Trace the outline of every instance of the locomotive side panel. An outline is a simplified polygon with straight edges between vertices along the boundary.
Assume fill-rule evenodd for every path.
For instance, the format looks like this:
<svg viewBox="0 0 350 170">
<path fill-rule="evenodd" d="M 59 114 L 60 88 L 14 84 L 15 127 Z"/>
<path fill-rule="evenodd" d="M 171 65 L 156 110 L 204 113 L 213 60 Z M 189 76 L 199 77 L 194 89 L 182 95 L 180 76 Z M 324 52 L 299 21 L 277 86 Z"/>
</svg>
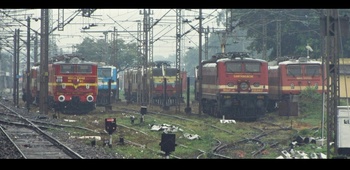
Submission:
<svg viewBox="0 0 350 170">
<path fill-rule="evenodd" d="M 30 76 L 31 78 L 30 83 L 31 91 L 31 95 L 34 99 L 33 104 L 39 104 L 40 99 L 39 95 L 40 97 L 40 78 L 41 80 L 40 71 L 40 67 L 38 66 L 33 66 L 31 70 L 31 76 Z"/>
<path fill-rule="evenodd" d="M 270 66 L 268 70 L 269 88 L 269 99 L 272 100 L 278 100 L 280 97 L 280 91 L 281 83 L 279 73 L 279 67 L 277 66 Z"/>
<path fill-rule="evenodd" d="M 218 73 L 217 63 L 207 63 L 202 65 L 202 78 L 203 76 L 202 83 L 202 98 L 204 98 L 206 100 L 217 100 L 217 95 L 219 92 L 219 88 L 218 81 L 219 81 L 221 77 L 217 75 L 221 73 Z"/>
<path fill-rule="evenodd" d="M 138 95 L 140 95 L 140 90 L 142 82 L 141 77 L 141 71 L 137 69 L 131 68 L 133 69 L 128 69 L 124 71 L 124 96 L 126 101 L 129 102 L 137 102 L 138 100 Z"/>
<path fill-rule="evenodd" d="M 29 98 L 29 102 L 35 105 L 39 104 L 39 100 L 40 84 L 40 71 L 39 73 L 40 67 L 38 66 L 33 66 L 30 68 L 29 77 Z M 25 102 L 27 102 L 27 77 L 25 71 L 24 72 L 23 76 L 22 91 L 22 100 Z"/>
</svg>

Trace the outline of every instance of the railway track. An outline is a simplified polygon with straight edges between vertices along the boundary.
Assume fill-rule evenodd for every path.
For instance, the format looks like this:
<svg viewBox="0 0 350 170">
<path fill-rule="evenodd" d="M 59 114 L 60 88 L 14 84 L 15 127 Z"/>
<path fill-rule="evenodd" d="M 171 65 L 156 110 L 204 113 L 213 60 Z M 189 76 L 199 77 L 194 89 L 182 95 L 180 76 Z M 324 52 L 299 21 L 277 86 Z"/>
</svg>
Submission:
<svg viewBox="0 0 350 170">
<path fill-rule="evenodd" d="M 185 115 L 162 113 L 162 111 L 149 111 L 146 118 L 148 119 L 157 120 L 157 122 L 161 122 L 161 120 L 171 122 L 175 125 L 187 131 L 194 131 L 188 128 L 192 126 L 199 126 L 204 128 L 202 132 L 196 131 L 201 136 L 205 136 L 206 132 L 226 134 L 224 138 L 213 138 L 212 145 L 212 149 L 210 150 L 194 146 L 177 142 L 177 146 L 191 151 L 187 151 L 193 154 L 192 158 L 200 159 L 204 158 L 219 159 L 256 158 L 264 158 L 268 152 L 275 152 L 277 153 L 289 149 L 289 143 L 293 141 L 292 137 L 296 135 L 297 131 L 289 126 L 284 127 L 271 121 L 262 120 L 251 122 L 240 122 L 244 127 L 248 127 L 246 135 L 239 137 L 237 137 L 235 130 L 241 131 L 235 126 L 226 125 L 221 125 L 214 122 L 207 121 L 204 119 L 195 119 L 195 117 L 189 117 Z M 118 108 L 125 114 L 135 115 L 135 116 L 139 115 L 139 111 L 134 109 L 121 107 Z M 184 156 L 177 155 L 174 152 L 173 156 L 180 159 L 184 159 Z M 121 126 L 129 128 L 130 127 L 118 124 Z"/>
<path fill-rule="evenodd" d="M 253 122 L 242 122 L 238 121 L 237 124 L 224 124 L 218 123 L 219 119 L 210 118 L 205 115 L 196 115 L 196 112 L 190 114 L 178 113 L 174 114 L 172 110 L 164 111 L 157 107 L 150 107 L 142 123 L 137 121 L 140 116 L 140 106 L 136 105 L 130 105 L 126 107 L 120 103 L 113 106 L 112 110 L 101 111 L 102 108 L 95 111 L 87 115 L 60 115 L 63 117 L 56 119 L 58 123 L 51 123 L 45 119 L 39 120 L 31 118 L 30 121 L 34 123 L 42 129 L 46 129 L 51 128 L 59 130 L 64 129 L 65 133 L 70 133 L 77 137 L 78 134 L 91 135 L 99 135 L 104 141 L 111 136 L 103 132 L 104 128 L 104 124 L 90 122 L 101 122 L 107 117 L 113 117 L 117 119 L 117 131 L 112 135 L 115 138 L 123 139 L 123 144 L 114 139 L 110 148 L 106 147 L 108 151 L 114 154 L 118 153 L 122 155 L 122 159 L 147 158 L 160 159 L 166 156 L 160 149 L 160 132 L 150 131 L 150 125 L 153 124 L 167 123 L 178 127 L 185 130 L 176 132 L 176 151 L 168 156 L 172 159 L 235 159 L 254 158 L 265 159 L 263 158 L 275 159 L 283 151 L 288 150 L 293 139 L 291 137 L 297 134 L 294 128 L 289 123 L 278 122 L 272 117 Z M 185 139 L 184 133 L 197 134 L 207 142 L 207 144 L 202 143 L 202 140 L 196 140 L 190 141 Z M 74 126 L 75 123 L 70 123 L 59 121 L 64 119 L 74 119 L 78 121 L 79 126 Z M 129 116 L 135 116 L 135 121 L 131 124 Z M 87 140 L 81 140 L 88 147 Z M 102 158 L 100 154 L 96 154 L 96 158 Z M 137 150 L 133 153 L 129 153 L 130 150 Z M 1 118 L 0 120 L 6 120 L 10 118 Z M 124 150 L 129 151 L 125 155 Z M 271 156 L 272 152 L 276 153 Z M 76 130 L 81 132 L 76 133 Z"/>
<path fill-rule="evenodd" d="M 0 100 L 0 107 L 1 117 L 0 121 L 1 129 L 1 138 L 5 140 L 2 141 L 7 143 L 2 143 L 3 145 L 12 146 L 10 147 L 6 147 L 7 151 L 6 152 L 12 153 L 13 158 L 24 159 L 84 159 L 81 155 L 71 149 L 64 144 L 47 133 L 41 129 L 34 123 L 28 119 L 24 117 L 17 111 L 11 108 L 6 104 Z M 5 154 L 1 154 L 2 157 L 5 157 Z"/>
</svg>

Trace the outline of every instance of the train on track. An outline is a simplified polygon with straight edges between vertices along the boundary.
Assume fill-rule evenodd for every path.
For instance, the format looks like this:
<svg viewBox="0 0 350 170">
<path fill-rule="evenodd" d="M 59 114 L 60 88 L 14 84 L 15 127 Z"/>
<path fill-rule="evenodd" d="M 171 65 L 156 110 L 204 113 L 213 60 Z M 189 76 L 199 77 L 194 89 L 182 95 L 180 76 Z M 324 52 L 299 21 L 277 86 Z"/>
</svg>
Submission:
<svg viewBox="0 0 350 170">
<path fill-rule="evenodd" d="M 182 91 L 186 89 L 186 83 L 187 75 L 185 71 L 181 71 L 172 66 L 170 61 L 156 61 L 151 63 L 144 74 L 143 68 L 130 68 L 124 71 L 124 96 L 127 102 L 148 103 L 148 102 L 153 105 L 165 106 L 169 107 L 178 104 L 179 102 L 183 102 Z M 146 87 L 147 89 L 149 86 L 149 93 L 145 94 L 147 90 L 143 90 L 145 87 L 141 86 L 145 83 L 142 82 L 146 82 Z M 175 80 L 178 73 L 179 75 L 179 80 Z M 144 79 L 146 73 L 148 75 L 146 80 Z"/>
<path fill-rule="evenodd" d="M 256 119 L 271 111 L 277 111 L 281 114 L 296 115 L 299 111 L 299 96 L 302 90 L 309 88 L 315 89 L 320 94 L 325 89 L 324 82 L 325 69 L 320 61 L 311 60 L 301 57 L 277 59 L 275 65 L 263 60 L 250 57 L 247 53 L 237 52 L 217 53 L 212 58 L 201 63 L 202 68 L 201 99 L 199 99 L 199 93 L 198 66 L 195 78 L 194 88 L 195 100 L 201 103 L 201 109 L 204 113 L 218 118 L 249 119 Z M 64 55 L 56 58 L 49 64 L 49 99 L 50 107 L 65 113 L 90 112 L 98 105 L 103 106 L 113 101 L 119 93 L 117 69 L 113 66 L 101 66 L 96 63 L 84 61 L 81 57 Z M 183 101 L 182 93 L 187 89 L 187 76 L 185 71 L 179 71 L 168 61 L 156 61 L 149 64 L 149 67 L 145 69 L 141 67 L 125 69 L 123 75 L 123 87 L 125 100 L 130 103 L 148 104 L 163 106 L 173 106 Z M 30 102 L 38 104 L 40 88 L 40 66 L 36 65 L 31 67 L 30 78 Z M 23 79 L 22 98 L 26 102 L 26 80 L 24 75 Z M 90 68 L 87 72 L 78 71 L 80 67 Z M 66 67 L 71 67 L 71 73 L 64 73 Z M 180 79 L 176 81 L 176 74 L 180 74 Z"/>
<path fill-rule="evenodd" d="M 58 112 L 70 114 L 72 113 L 77 114 L 85 114 L 95 109 L 98 92 L 98 77 L 97 79 L 98 64 L 94 62 L 84 61 L 83 57 L 78 55 L 73 54 L 71 55 L 65 55 L 53 57 L 48 66 L 48 107 Z M 26 76 L 23 77 L 22 90 L 23 94 L 22 97 L 23 101 L 38 104 L 40 103 L 40 84 L 42 76 L 39 65 L 31 66 L 30 73 L 30 81 L 29 90 L 27 87 L 26 81 Z M 31 91 L 30 95 L 27 99 L 27 90 Z"/>
<path fill-rule="evenodd" d="M 107 65 L 99 65 L 98 68 L 98 93 L 96 102 L 97 106 L 105 106 L 110 104 L 111 103 L 116 102 L 117 98 L 117 95 L 119 95 L 118 78 L 118 74 L 117 69 L 115 66 Z"/>
<path fill-rule="evenodd" d="M 268 77 L 268 62 L 264 60 L 251 58 L 248 53 L 238 52 L 231 52 L 227 53 L 219 53 L 211 57 L 213 58 L 201 62 L 202 77 L 202 81 L 201 83 L 202 87 L 201 100 L 199 97 L 200 91 L 199 86 L 200 84 L 198 78 L 200 77 L 197 69 L 195 93 L 195 99 L 201 103 L 203 113 L 219 118 L 244 119 L 254 120 L 265 114 L 268 102 L 268 94 L 269 90 Z"/>
<path fill-rule="evenodd" d="M 313 89 L 321 95 L 326 88 L 324 85 L 325 67 L 323 66 L 321 61 L 311 60 L 305 57 L 296 57 L 292 56 L 286 57 L 277 58 L 275 64 L 270 64 L 268 73 L 269 81 L 269 88 L 268 99 L 269 97 L 268 111 L 278 111 L 282 115 L 295 115 L 299 114 L 299 98 L 302 91 L 308 89 L 308 88 Z"/>
</svg>

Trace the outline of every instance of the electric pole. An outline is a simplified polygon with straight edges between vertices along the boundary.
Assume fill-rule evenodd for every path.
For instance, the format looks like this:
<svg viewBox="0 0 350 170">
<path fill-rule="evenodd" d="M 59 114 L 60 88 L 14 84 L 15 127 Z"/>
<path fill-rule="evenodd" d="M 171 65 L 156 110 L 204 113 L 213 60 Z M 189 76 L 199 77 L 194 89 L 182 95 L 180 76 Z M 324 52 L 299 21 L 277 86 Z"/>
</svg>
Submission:
<svg viewBox="0 0 350 170">
<path fill-rule="evenodd" d="M 175 106 L 176 104 L 176 112 L 177 114 L 180 110 L 180 99 L 182 91 L 182 82 L 180 81 L 181 65 L 180 67 L 181 59 L 181 24 L 182 26 L 181 17 L 182 19 L 181 13 L 181 9 L 176 9 L 176 65 L 176 71 L 177 69 L 175 84 L 176 84 L 175 89 L 176 87 L 176 101 Z"/>
<path fill-rule="evenodd" d="M 48 114 L 48 63 L 48 54 L 49 34 L 49 9 L 41 9 L 41 30 L 40 34 L 41 38 L 40 43 L 41 48 L 39 49 L 41 50 L 40 55 L 40 92 L 39 109 L 40 113 L 47 114 Z"/>
<path fill-rule="evenodd" d="M 324 37 L 324 55 L 323 60 L 326 65 L 326 79 L 327 88 L 326 86 L 327 93 L 326 94 L 327 105 L 327 158 L 329 158 L 331 154 L 331 143 L 333 143 L 334 150 L 333 152 L 333 156 L 338 156 L 338 126 L 337 122 L 338 113 L 337 115 L 338 107 L 340 102 L 339 75 L 339 57 L 341 57 L 340 48 L 340 39 L 348 34 L 349 22 L 349 18 L 345 16 L 339 18 L 337 9 L 324 9 L 324 16 L 321 16 L 321 32 Z"/>
<path fill-rule="evenodd" d="M 18 89 L 18 73 L 17 69 L 19 60 L 19 35 L 20 31 L 19 29 L 15 29 L 14 39 L 14 43 L 13 62 L 14 60 L 13 67 L 13 79 L 14 77 L 13 86 L 13 94 L 14 106 L 17 107 L 18 107 L 18 101 L 17 97 Z"/>
<path fill-rule="evenodd" d="M 202 113 L 202 106 L 201 102 L 202 98 L 202 9 L 199 9 L 199 61 L 198 75 L 198 99 L 199 103 L 198 114 L 201 115 Z"/>
<path fill-rule="evenodd" d="M 27 17 L 27 44 L 26 42 L 27 46 L 27 62 L 26 75 L 22 75 L 22 76 L 26 76 L 26 107 L 29 113 L 30 107 L 30 94 L 31 90 L 29 90 L 30 88 L 30 17 Z"/>
</svg>

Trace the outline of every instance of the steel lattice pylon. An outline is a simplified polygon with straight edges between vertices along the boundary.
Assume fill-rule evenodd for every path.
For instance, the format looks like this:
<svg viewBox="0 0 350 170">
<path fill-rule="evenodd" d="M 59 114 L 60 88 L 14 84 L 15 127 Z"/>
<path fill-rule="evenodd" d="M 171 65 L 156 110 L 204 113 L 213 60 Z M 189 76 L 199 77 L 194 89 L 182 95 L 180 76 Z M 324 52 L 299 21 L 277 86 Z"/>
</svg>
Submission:
<svg viewBox="0 0 350 170">
<path fill-rule="evenodd" d="M 335 135 L 336 135 L 336 117 L 337 107 L 339 103 L 339 77 L 338 73 L 339 63 L 339 46 L 338 41 L 339 37 L 338 24 L 338 10 L 334 9 L 328 9 L 324 11 L 325 13 L 325 26 L 326 24 L 325 33 L 324 43 L 325 45 L 324 52 L 326 68 L 326 87 L 327 93 L 326 97 L 327 107 L 326 106 L 327 116 L 327 158 L 331 157 L 330 156 L 331 150 L 331 142 L 334 142 L 334 155 L 337 155 L 337 148 L 336 143 L 337 143 Z"/>
</svg>

